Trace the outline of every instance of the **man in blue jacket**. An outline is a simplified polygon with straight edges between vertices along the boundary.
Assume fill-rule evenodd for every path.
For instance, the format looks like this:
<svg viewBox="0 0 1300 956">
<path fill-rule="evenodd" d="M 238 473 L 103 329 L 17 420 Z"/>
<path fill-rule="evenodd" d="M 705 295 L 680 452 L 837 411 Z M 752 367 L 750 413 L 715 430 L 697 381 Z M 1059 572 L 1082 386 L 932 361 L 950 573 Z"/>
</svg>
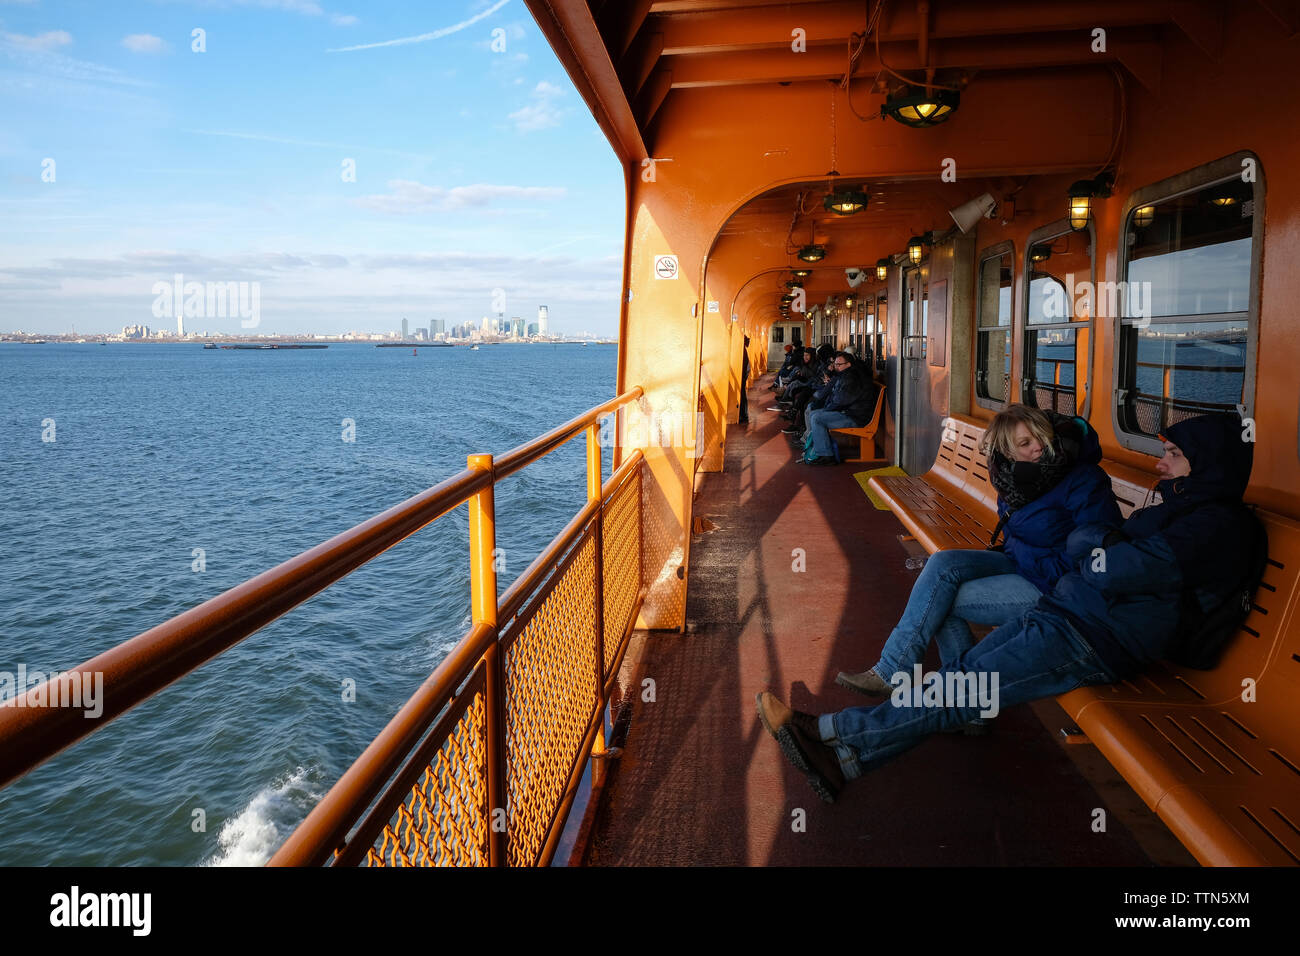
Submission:
<svg viewBox="0 0 1300 956">
<path fill-rule="evenodd" d="M 878 388 L 863 368 L 855 363 L 852 355 L 840 350 L 834 354 L 833 365 L 834 375 L 829 392 L 820 406 L 810 405 L 805 417 L 810 453 L 800 460 L 807 464 L 834 464 L 836 460 L 829 430 L 835 428 L 860 427 L 869 422 L 874 412 Z"/>
<path fill-rule="evenodd" d="M 758 695 L 758 717 L 824 801 L 831 801 L 847 779 L 852 779 L 920 742 L 928 734 L 949 730 L 1008 706 L 1066 692 L 1084 685 L 1111 683 L 1132 676 L 1165 654 L 1175 634 L 1185 590 L 1207 611 L 1222 603 L 1250 558 L 1252 534 L 1241 513 L 1241 501 L 1249 480 L 1254 445 L 1244 439 L 1241 419 L 1227 415 L 1205 415 L 1171 425 L 1157 466 L 1162 504 L 1135 511 L 1121 526 L 1083 525 L 1068 538 L 1067 555 L 1074 568 L 1021 619 L 1001 626 L 952 664 L 927 677 L 927 694 L 899 686 L 890 700 L 878 705 L 816 716 L 795 712 L 767 691 Z M 992 686 L 992 700 L 982 693 Z"/>
</svg>

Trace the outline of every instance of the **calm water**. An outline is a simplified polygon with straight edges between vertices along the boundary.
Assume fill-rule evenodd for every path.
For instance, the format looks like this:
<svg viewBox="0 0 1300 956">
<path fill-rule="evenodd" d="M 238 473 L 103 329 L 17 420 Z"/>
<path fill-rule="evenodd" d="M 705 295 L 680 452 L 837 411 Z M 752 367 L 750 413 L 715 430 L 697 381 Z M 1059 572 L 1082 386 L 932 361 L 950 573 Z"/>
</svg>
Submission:
<svg viewBox="0 0 1300 956">
<path fill-rule="evenodd" d="M 469 452 L 503 452 L 614 395 L 616 351 L 613 347 L 527 346 L 410 350 L 344 344 L 313 351 L 205 351 L 197 345 L 0 345 L 0 671 L 66 669 L 261 572 L 462 469 Z M 460 508 L 0 792 L 0 865 L 255 864 L 263 862 L 458 641 L 469 622 L 466 508 Z M 508 584 L 581 507 L 585 494 L 583 444 L 579 439 L 497 487 L 498 541 L 506 563 L 500 585 Z M 356 681 L 356 702 L 341 700 L 346 678 Z M 355 421 L 355 442 L 344 442 L 342 419 Z M 44 419 L 54 419 L 54 442 L 42 441 Z M 205 568 L 194 571 L 194 549 L 204 549 Z"/>
</svg>

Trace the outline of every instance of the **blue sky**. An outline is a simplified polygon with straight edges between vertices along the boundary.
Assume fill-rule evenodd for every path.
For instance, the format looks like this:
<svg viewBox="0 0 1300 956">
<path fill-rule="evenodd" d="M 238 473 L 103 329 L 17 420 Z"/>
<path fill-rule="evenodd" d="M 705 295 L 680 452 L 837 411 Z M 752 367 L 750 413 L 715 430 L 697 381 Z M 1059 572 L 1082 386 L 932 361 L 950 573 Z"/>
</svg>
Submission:
<svg viewBox="0 0 1300 956">
<path fill-rule="evenodd" d="M 505 315 L 535 319 L 538 304 L 548 305 L 552 330 L 616 335 L 624 217 L 623 174 L 611 149 L 521 0 L 458 0 L 451 2 L 323 0 L 0 0 L 0 330 L 108 332 L 128 324 L 175 325 L 153 317 L 155 282 L 259 281 L 262 333 L 382 331 L 441 317 L 451 324 L 491 314 L 494 289 L 505 290 Z M 238 317 L 187 319 L 187 328 L 240 333 Z M 206 52 L 193 52 L 193 30 L 203 29 Z M 347 160 L 355 162 L 355 182 L 344 181 Z"/>
</svg>

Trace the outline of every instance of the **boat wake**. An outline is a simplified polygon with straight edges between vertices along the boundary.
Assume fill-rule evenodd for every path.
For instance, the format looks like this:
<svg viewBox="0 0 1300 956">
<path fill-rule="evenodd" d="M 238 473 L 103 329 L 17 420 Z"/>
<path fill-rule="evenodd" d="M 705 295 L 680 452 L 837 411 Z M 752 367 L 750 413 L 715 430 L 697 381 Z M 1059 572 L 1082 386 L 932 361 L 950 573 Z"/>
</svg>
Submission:
<svg viewBox="0 0 1300 956">
<path fill-rule="evenodd" d="M 219 849 L 202 865 L 220 867 L 244 867 L 264 865 L 283 840 L 323 796 L 323 792 L 308 779 L 309 771 L 299 766 L 292 772 L 277 779 L 257 793 L 243 811 L 226 821 L 218 835 Z"/>
</svg>

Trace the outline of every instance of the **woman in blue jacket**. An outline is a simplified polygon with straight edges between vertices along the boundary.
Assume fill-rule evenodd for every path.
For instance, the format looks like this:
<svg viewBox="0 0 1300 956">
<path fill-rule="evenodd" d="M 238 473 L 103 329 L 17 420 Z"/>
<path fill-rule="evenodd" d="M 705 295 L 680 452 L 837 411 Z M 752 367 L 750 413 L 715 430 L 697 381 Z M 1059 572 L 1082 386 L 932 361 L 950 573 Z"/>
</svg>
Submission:
<svg viewBox="0 0 1300 956">
<path fill-rule="evenodd" d="M 839 673 L 836 683 L 869 696 L 884 697 L 892 693 L 891 676 L 900 671 L 911 674 L 913 666 L 920 663 L 931 640 L 936 641 L 943 665 L 953 662 L 975 643 L 969 625 L 997 626 L 1018 618 L 1054 587 L 1058 579 L 1072 569 L 1065 555 L 1066 540 L 1076 527 L 1087 524 L 1118 525 L 1122 520 L 1106 472 L 1100 467 L 1101 447 L 1095 432 L 1084 421 L 1014 403 L 996 416 L 983 437 L 991 482 L 998 492 L 998 523 L 989 550 L 944 550 L 931 555 L 915 584 L 902 617 L 889 636 L 878 664 L 860 674 Z"/>
</svg>

